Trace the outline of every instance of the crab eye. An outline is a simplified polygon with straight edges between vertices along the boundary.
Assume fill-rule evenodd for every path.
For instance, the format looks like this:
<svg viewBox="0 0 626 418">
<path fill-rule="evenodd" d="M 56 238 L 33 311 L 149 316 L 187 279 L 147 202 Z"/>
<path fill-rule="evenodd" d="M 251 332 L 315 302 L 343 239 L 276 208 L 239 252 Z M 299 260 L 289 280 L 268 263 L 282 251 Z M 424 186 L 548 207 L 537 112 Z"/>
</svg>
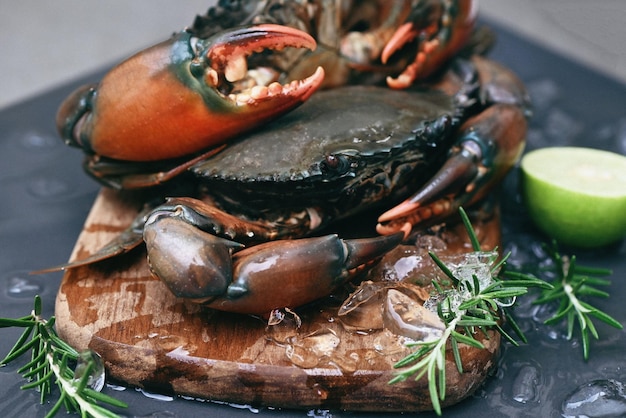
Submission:
<svg viewBox="0 0 626 418">
<path fill-rule="evenodd" d="M 347 157 L 343 155 L 330 154 L 326 155 L 324 160 L 322 163 L 322 169 L 326 172 L 331 172 L 337 175 L 342 175 L 346 173 L 351 168 L 351 164 Z"/>
</svg>

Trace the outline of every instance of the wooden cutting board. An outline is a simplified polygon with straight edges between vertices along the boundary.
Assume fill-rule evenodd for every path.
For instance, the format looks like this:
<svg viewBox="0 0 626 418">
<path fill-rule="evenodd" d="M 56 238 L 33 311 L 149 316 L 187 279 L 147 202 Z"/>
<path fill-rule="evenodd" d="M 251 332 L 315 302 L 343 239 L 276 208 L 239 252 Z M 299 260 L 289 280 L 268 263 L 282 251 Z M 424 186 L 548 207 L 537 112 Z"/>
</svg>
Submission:
<svg viewBox="0 0 626 418">
<path fill-rule="evenodd" d="M 386 329 L 369 332 L 350 332 L 336 316 L 341 297 L 333 297 L 298 312 L 303 324 L 297 331 L 288 321 L 280 325 L 268 328 L 266 319 L 214 311 L 174 297 L 163 284 L 150 276 L 142 248 L 118 259 L 67 271 L 62 280 L 56 303 L 57 328 L 60 335 L 79 350 L 90 348 L 102 355 L 110 379 L 149 390 L 242 404 L 288 408 L 312 408 L 378 411 L 412 411 L 430 408 L 426 380 L 410 381 L 389 386 L 387 382 L 395 375 L 391 366 L 409 352 L 400 339 Z M 103 190 L 97 198 L 76 244 L 72 258 L 83 258 L 102 246 L 128 225 L 143 203 L 110 190 Z M 472 393 L 492 366 L 493 353 L 500 344 L 496 335 L 485 343 L 489 348 L 475 357 L 475 372 L 459 375 L 450 358 L 447 365 L 448 387 L 447 403 Z M 485 248 L 493 248 L 500 242 L 499 219 L 495 218 L 479 230 Z M 460 227 L 449 236 L 454 248 L 467 247 L 465 231 Z"/>
</svg>

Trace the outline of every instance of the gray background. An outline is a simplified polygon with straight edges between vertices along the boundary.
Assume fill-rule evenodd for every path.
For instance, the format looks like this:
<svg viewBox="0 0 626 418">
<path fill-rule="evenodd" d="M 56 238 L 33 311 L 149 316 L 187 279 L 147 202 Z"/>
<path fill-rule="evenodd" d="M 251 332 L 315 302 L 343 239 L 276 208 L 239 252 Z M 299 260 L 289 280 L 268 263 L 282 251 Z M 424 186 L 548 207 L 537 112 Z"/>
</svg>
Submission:
<svg viewBox="0 0 626 418">
<path fill-rule="evenodd" d="M 73 0 L 42 1 L 38 0 L 0 0 L 0 109 L 43 92 L 57 85 L 116 62 L 135 51 L 163 39 L 192 22 L 196 13 L 204 13 L 213 1 L 187 0 L 183 3 L 170 0 L 109 0 L 101 2 Z M 480 13 L 514 31 L 622 82 L 626 81 L 626 0 L 481 0 Z"/>
</svg>

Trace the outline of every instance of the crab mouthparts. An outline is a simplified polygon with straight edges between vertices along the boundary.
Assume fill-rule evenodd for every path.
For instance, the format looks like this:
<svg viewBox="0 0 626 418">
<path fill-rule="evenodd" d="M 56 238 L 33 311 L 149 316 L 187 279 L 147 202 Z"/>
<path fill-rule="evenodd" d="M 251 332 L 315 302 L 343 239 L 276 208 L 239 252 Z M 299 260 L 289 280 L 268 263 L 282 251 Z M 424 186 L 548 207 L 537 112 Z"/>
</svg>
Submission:
<svg viewBox="0 0 626 418">
<path fill-rule="evenodd" d="M 306 48 L 312 50 L 316 49 L 316 43 L 312 36 L 302 31 L 285 26 L 270 24 L 264 24 L 231 30 L 221 35 L 215 40 L 207 53 L 207 60 L 210 64 L 205 71 L 205 79 L 207 84 L 214 88 L 232 103 L 239 106 L 254 104 L 267 99 L 282 95 L 296 96 L 306 100 L 319 86 L 323 80 L 324 74 L 322 67 L 318 67 L 313 74 L 303 80 L 295 80 L 283 85 L 277 81 L 281 75 L 281 71 L 268 67 L 260 67 L 249 69 L 247 58 L 254 53 L 260 53 L 266 50 L 281 51 L 286 48 Z"/>
</svg>

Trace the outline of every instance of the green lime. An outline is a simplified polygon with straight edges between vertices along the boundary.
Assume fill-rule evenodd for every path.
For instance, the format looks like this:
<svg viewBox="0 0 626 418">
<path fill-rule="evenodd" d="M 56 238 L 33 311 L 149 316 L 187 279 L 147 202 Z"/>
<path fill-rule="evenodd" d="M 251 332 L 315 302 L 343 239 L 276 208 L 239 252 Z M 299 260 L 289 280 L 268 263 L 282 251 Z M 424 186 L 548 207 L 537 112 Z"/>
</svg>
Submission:
<svg viewBox="0 0 626 418">
<path fill-rule="evenodd" d="M 602 246 L 617 241 L 626 235 L 626 157 L 615 153 L 587 148 L 565 147 L 542 148 L 524 155 L 521 163 L 523 192 L 526 205 L 530 216 L 539 229 L 562 244 L 576 247 L 587 248 Z"/>
</svg>

